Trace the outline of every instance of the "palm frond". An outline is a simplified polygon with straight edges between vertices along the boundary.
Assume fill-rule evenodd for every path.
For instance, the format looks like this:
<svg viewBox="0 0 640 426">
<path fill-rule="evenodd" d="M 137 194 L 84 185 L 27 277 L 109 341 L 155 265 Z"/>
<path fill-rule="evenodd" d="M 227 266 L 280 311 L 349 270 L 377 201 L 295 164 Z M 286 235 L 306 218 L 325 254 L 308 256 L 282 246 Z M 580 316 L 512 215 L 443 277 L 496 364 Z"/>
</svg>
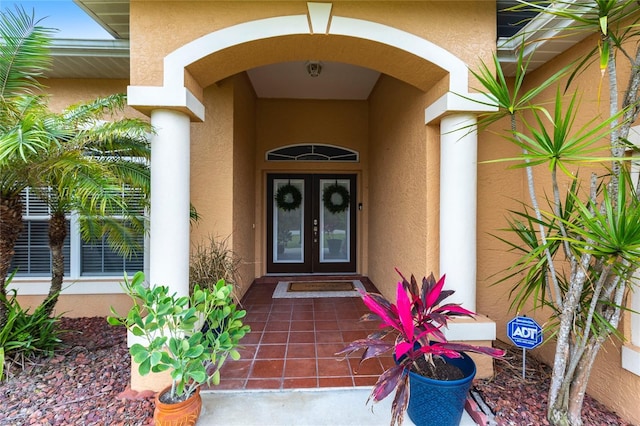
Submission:
<svg viewBox="0 0 640 426">
<path fill-rule="evenodd" d="M 40 26 L 40 21 L 35 18 L 34 11 L 30 16 L 21 6 L 16 6 L 15 11 L 7 10 L 0 13 L 0 64 L 0 98 L 9 98 L 20 94 L 24 94 L 41 87 L 37 79 L 50 69 L 51 59 L 49 52 L 50 39 L 56 30 Z"/>
</svg>

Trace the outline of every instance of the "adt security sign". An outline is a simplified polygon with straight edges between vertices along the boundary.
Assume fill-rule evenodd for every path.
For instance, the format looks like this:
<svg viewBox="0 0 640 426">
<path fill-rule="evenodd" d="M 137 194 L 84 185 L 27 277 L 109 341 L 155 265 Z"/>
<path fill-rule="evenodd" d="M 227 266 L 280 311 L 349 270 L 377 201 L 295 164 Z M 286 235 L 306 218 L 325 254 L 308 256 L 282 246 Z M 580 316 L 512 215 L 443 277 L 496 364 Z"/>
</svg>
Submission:
<svg viewBox="0 0 640 426">
<path fill-rule="evenodd" d="M 543 340 L 542 329 L 532 318 L 518 316 L 512 319 L 507 325 L 507 334 L 511 341 L 518 347 L 526 349 L 532 349 L 541 344 Z"/>
</svg>

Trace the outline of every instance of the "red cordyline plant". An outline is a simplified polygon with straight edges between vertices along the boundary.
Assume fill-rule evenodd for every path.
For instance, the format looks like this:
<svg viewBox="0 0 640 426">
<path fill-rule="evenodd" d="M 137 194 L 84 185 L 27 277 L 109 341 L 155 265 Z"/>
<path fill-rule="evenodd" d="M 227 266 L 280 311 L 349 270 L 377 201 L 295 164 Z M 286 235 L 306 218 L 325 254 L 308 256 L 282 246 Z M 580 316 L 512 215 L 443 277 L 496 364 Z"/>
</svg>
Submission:
<svg viewBox="0 0 640 426">
<path fill-rule="evenodd" d="M 371 312 L 364 315 L 360 320 L 367 321 L 376 320 L 381 322 L 380 329 L 363 339 L 355 340 L 335 355 L 346 355 L 364 349 L 360 362 L 379 356 L 393 349 L 396 364 L 382 373 L 367 401 L 378 402 L 385 398 L 395 389 L 396 393 L 392 406 L 392 415 L 391 424 L 401 424 L 409 401 L 409 370 L 427 377 L 433 376 L 433 371 L 436 367 L 434 357 L 462 358 L 461 352 L 475 352 L 497 357 L 503 356 L 505 351 L 489 347 L 482 347 L 461 343 L 449 343 L 442 330 L 452 317 L 475 317 L 474 313 L 454 303 L 440 305 L 444 300 L 453 294 L 454 290 L 443 290 L 445 274 L 437 282 L 432 274 L 428 277 L 423 277 L 420 288 L 413 274 L 409 282 L 397 268 L 396 270 L 402 279 L 397 285 L 396 305 L 379 294 L 360 291 L 364 303 Z M 419 365 L 426 365 L 420 359 L 427 360 L 426 369 Z M 388 336 L 396 335 L 392 341 Z"/>
</svg>

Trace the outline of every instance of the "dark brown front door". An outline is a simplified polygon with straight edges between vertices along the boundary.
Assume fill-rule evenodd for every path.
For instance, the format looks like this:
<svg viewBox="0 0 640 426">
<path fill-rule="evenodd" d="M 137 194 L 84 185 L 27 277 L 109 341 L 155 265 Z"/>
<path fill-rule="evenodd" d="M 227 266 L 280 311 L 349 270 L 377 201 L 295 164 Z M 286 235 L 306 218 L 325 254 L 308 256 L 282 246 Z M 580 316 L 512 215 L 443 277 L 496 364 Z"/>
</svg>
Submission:
<svg viewBox="0 0 640 426">
<path fill-rule="evenodd" d="M 351 174 L 274 174 L 267 177 L 267 273 L 324 273 L 355 272 L 356 236 L 355 232 L 356 204 L 356 176 Z"/>
</svg>

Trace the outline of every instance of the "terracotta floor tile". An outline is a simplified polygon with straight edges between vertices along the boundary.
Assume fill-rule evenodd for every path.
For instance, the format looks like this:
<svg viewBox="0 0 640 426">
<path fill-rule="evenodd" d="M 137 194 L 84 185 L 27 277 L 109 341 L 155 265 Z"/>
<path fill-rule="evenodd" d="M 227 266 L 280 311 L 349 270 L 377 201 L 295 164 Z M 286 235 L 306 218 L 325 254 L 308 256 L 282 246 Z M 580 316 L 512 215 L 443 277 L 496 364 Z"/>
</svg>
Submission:
<svg viewBox="0 0 640 426">
<path fill-rule="evenodd" d="M 319 343 L 316 347 L 317 354 L 318 358 L 334 358 L 338 357 L 334 354 L 344 348 L 345 344 L 343 343 Z"/>
<path fill-rule="evenodd" d="M 316 343 L 344 343 L 341 333 L 338 331 L 316 331 L 315 336 L 316 334 Z"/>
<path fill-rule="evenodd" d="M 268 320 L 269 322 L 276 321 L 283 321 L 290 322 L 292 316 L 291 312 L 273 312 L 269 315 Z"/>
<path fill-rule="evenodd" d="M 315 323 L 315 329 L 318 330 L 339 330 L 340 328 L 339 323 L 335 320 L 316 320 Z"/>
<path fill-rule="evenodd" d="M 378 359 L 376 358 L 366 360 L 360 364 L 360 359 L 350 358 L 348 361 L 351 367 L 351 371 L 353 372 L 354 376 L 359 376 L 380 375 L 383 371 L 382 367 Z"/>
<path fill-rule="evenodd" d="M 244 389 L 247 379 L 226 379 L 222 377 L 220 382 L 217 386 L 213 386 L 209 389 L 216 390 L 233 390 Z"/>
<path fill-rule="evenodd" d="M 289 343 L 315 343 L 315 333 L 312 331 L 302 331 L 300 332 L 291 332 L 289 335 Z"/>
<path fill-rule="evenodd" d="M 316 360 L 311 358 L 306 359 L 288 359 L 285 361 L 284 376 L 285 378 L 304 377 L 317 377 Z"/>
<path fill-rule="evenodd" d="M 350 387 L 354 386 L 353 378 L 349 377 L 318 377 L 319 387 Z"/>
<path fill-rule="evenodd" d="M 262 332 L 260 331 L 252 331 L 246 335 L 242 338 L 241 343 L 245 345 L 254 344 L 258 344 L 260 341 L 262 337 Z"/>
<path fill-rule="evenodd" d="M 395 361 L 390 353 L 389 355 L 381 357 L 379 357 L 379 360 L 382 366 L 385 370 L 395 365 Z"/>
<path fill-rule="evenodd" d="M 261 344 L 283 344 L 287 343 L 289 334 L 288 332 L 265 332 L 262 337 Z"/>
<path fill-rule="evenodd" d="M 357 386 L 374 386 L 378 380 L 378 376 L 354 376 L 353 379 L 356 387 Z"/>
<path fill-rule="evenodd" d="M 241 360 L 252 360 L 255 356 L 257 349 L 258 346 L 253 344 L 249 345 L 250 344 L 245 344 L 241 346 L 243 347 L 238 348 L 238 349 L 239 354 L 240 352 Z"/>
<path fill-rule="evenodd" d="M 289 321 L 268 321 L 265 326 L 264 332 L 284 331 L 288 331 L 290 327 L 291 322 Z"/>
<path fill-rule="evenodd" d="M 296 320 L 294 319 L 291 323 L 290 331 L 314 331 L 315 327 L 315 325 L 314 321 L 310 320 Z"/>
<path fill-rule="evenodd" d="M 334 308 L 330 306 L 326 306 L 328 307 L 314 307 L 314 318 L 317 320 L 336 320 L 337 318 L 336 313 Z"/>
<path fill-rule="evenodd" d="M 290 343 L 287 348 L 286 359 L 295 358 L 316 358 L 316 344 L 310 344 L 302 343 L 292 344 Z"/>
<path fill-rule="evenodd" d="M 274 313 L 291 313 L 292 311 L 292 305 L 290 304 L 275 304 L 275 302 L 273 306 L 272 304 L 271 312 Z"/>
<path fill-rule="evenodd" d="M 286 351 L 287 346 L 283 344 L 261 344 L 258 348 L 256 354 L 256 359 L 264 360 L 269 359 L 284 359 Z"/>
<path fill-rule="evenodd" d="M 226 362 L 221 369 L 220 373 L 221 379 L 242 379 L 247 378 L 250 372 L 253 361 L 251 360 L 240 360 L 236 361 Z"/>
<path fill-rule="evenodd" d="M 360 330 L 353 330 L 351 331 L 343 331 L 341 332 L 343 341 L 346 343 L 353 342 L 353 341 L 366 338 L 368 334 L 367 332 Z"/>
<path fill-rule="evenodd" d="M 259 333 L 263 331 L 265 327 L 266 323 L 265 321 L 254 321 L 253 320 L 245 322 L 245 324 L 249 325 L 251 329 L 251 333 Z"/>
<path fill-rule="evenodd" d="M 292 310 L 294 315 L 297 314 L 307 312 L 313 312 L 313 302 L 312 300 L 308 300 L 294 305 Z"/>
<path fill-rule="evenodd" d="M 263 378 L 281 378 L 283 373 L 284 365 L 284 360 L 255 360 L 253 363 L 253 367 L 250 373 L 250 379 Z"/>
<path fill-rule="evenodd" d="M 249 322 L 253 323 L 254 322 L 266 322 L 269 317 L 269 311 L 259 312 L 253 311 L 252 309 L 251 313 L 251 317 Z"/>
<path fill-rule="evenodd" d="M 282 385 L 282 379 L 248 379 L 244 388 L 249 389 L 281 389 Z"/>
<path fill-rule="evenodd" d="M 255 313 L 257 314 L 264 313 L 269 313 L 271 310 L 271 304 L 253 304 L 245 302 L 243 307 L 248 310 L 246 311 L 251 311 L 252 315 Z"/>
<path fill-rule="evenodd" d="M 343 349 L 348 342 L 365 336 L 377 328 L 377 322 L 362 322 L 358 320 L 367 310 L 360 298 L 304 299 L 271 299 L 276 283 L 253 285 L 244 297 L 243 306 L 247 311 L 246 323 L 252 326 L 252 331 L 242 341 L 241 360 L 227 363 L 223 368 L 220 389 L 267 389 L 333 387 L 372 386 L 385 366 L 395 365 L 390 356 L 379 360 L 368 360 L 358 370 L 357 374 L 353 373 L 362 354 L 354 354 L 348 360 L 334 354 Z"/>
<path fill-rule="evenodd" d="M 326 359 L 320 358 L 317 360 L 318 370 L 318 376 L 321 377 L 342 377 L 351 376 L 351 374 L 348 362 L 344 361 L 338 361 L 334 359 Z"/>
<path fill-rule="evenodd" d="M 348 319 L 355 320 L 359 320 L 361 316 L 358 311 L 350 310 L 336 310 L 336 316 L 339 321 Z"/>
<path fill-rule="evenodd" d="M 338 321 L 340 330 L 361 330 L 369 332 L 373 331 L 378 329 L 376 322 L 363 321 L 357 320 L 346 320 Z"/>
<path fill-rule="evenodd" d="M 285 378 L 283 382 L 283 388 L 288 389 L 313 388 L 318 387 L 318 378 L 316 377 L 311 378 L 307 377 L 308 378 Z"/>
<path fill-rule="evenodd" d="M 292 320 L 294 320 L 294 323 L 298 321 L 313 321 L 314 317 L 314 315 L 313 311 L 304 311 L 296 312 L 295 309 L 292 315 Z"/>
</svg>

